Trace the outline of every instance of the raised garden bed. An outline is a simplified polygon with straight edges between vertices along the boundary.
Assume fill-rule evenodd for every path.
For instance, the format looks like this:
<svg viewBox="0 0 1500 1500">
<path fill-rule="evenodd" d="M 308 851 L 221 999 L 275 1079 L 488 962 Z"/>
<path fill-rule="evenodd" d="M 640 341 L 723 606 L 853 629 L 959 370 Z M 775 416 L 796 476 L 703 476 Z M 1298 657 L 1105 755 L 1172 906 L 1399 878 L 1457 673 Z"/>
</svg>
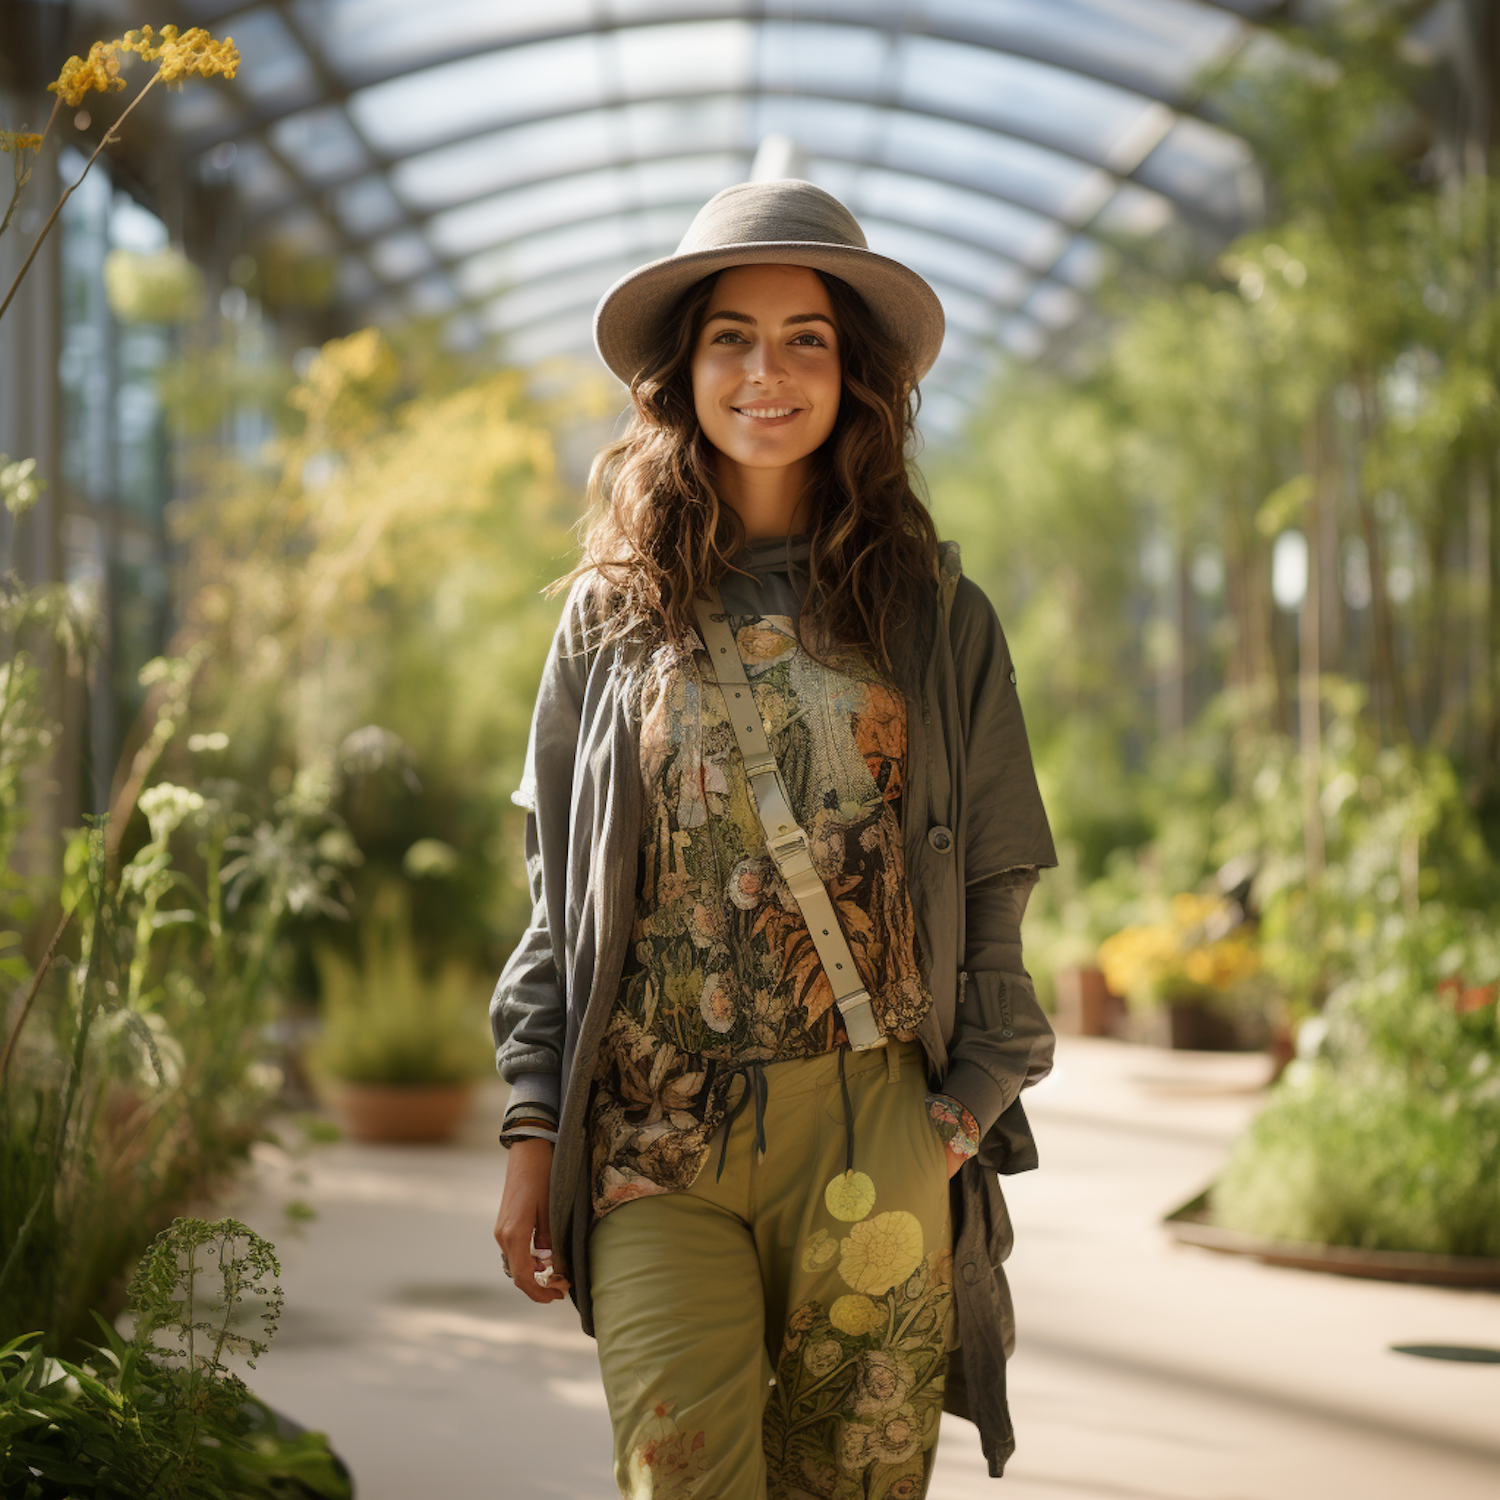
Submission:
<svg viewBox="0 0 1500 1500">
<path fill-rule="evenodd" d="M 1500 1289 L 1500 1258 L 1451 1256 L 1425 1253 L 1370 1249 L 1262 1239 L 1213 1224 L 1210 1187 L 1165 1217 L 1163 1224 L 1176 1241 L 1217 1252 L 1252 1257 L 1267 1264 L 1365 1278 L 1453 1287 Z"/>
</svg>

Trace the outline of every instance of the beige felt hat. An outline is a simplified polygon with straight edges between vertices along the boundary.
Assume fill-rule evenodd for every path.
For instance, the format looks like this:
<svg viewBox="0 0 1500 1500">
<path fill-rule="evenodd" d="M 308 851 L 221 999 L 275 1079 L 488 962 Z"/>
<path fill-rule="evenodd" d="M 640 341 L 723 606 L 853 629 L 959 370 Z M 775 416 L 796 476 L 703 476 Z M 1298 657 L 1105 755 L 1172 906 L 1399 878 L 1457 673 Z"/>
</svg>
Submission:
<svg viewBox="0 0 1500 1500">
<path fill-rule="evenodd" d="M 892 336 L 908 351 L 918 379 L 928 371 L 938 354 L 944 334 L 944 316 L 938 296 L 923 279 L 902 263 L 868 250 L 864 233 L 849 210 L 830 194 L 806 181 L 782 179 L 738 184 L 719 192 L 698 212 L 674 254 L 642 266 L 618 280 L 602 297 L 595 312 L 594 339 L 604 361 L 627 385 L 645 365 L 664 320 L 685 290 L 704 277 L 732 266 L 755 263 L 797 264 L 836 275 L 858 291 Z"/>
</svg>

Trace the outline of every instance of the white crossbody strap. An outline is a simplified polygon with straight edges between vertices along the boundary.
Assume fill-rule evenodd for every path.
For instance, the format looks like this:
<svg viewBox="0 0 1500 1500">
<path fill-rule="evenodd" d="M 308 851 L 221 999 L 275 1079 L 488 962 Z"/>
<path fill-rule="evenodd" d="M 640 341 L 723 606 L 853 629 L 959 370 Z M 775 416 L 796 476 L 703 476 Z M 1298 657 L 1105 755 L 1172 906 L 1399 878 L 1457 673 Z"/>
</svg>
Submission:
<svg viewBox="0 0 1500 1500">
<path fill-rule="evenodd" d="M 735 738 L 745 765 L 754 804 L 765 832 L 769 853 L 800 909 L 829 983 L 853 1049 L 867 1050 L 884 1045 L 887 1039 L 879 1032 L 870 1001 L 828 891 L 813 865 L 807 833 L 796 822 L 787 789 L 748 681 L 717 587 L 710 587 L 708 599 L 695 601 L 699 628 L 724 695 Z"/>
</svg>

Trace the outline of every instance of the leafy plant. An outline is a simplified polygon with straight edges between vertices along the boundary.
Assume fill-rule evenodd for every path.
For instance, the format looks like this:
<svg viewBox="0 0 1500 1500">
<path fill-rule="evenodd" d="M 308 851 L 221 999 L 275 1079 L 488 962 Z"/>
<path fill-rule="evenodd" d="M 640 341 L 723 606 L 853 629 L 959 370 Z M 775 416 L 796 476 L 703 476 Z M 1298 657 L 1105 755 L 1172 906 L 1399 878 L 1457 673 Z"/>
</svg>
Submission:
<svg viewBox="0 0 1500 1500">
<path fill-rule="evenodd" d="M 474 971 L 461 964 L 447 964 L 432 978 L 423 973 L 412 937 L 409 905 L 400 886 L 385 888 L 361 929 L 362 962 L 357 967 L 328 947 L 316 955 L 323 989 L 323 1030 L 310 1059 L 313 1069 L 327 1078 L 348 1083 L 384 1085 L 436 1085 L 467 1082 L 488 1074 L 494 1062 Z"/>
<path fill-rule="evenodd" d="M 333 911 L 344 848 L 328 849 L 330 781 L 317 763 L 259 820 L 240 808 L 249 794 L 227 780 L 204 781 L 204 791 L 160 781 L 138 794 L 148 836 L 119 869 L 109 824 L 100 819 L 74 837 L 66 852 L 62 898 L 66 919 L 40 963 L 17 972 L 0 1076 L 0 1338 L 43 1326 L 50 1351 L 61 1350 L 88 1329 L 90 1310 L 117 1308 L 122 1274 L 166 1219 L 187 1201 L 212 1190 L 245 1154 L 280 1083 L 266 1032 L 281 975 L 282 939 L 289 921 L 316 911 Z M 180 724 L 192 662 L 159 661 L 145 673 L 162 692 L 156 724 L 126 778 L 127 788 L 144 782 Z"/>
<path fill-rule="evenodd" d="M 97 1320 L 105 1341 L 84 1361 L 49 1359 L 36 1335 L 22 1335 L 0 1348 L 0 1491 L 19 1500 L 57 1500 L 86 1495 L 95 1500 L 243 1500 L 254 1497 L 342 1500 L 352 1494 L 348 1476 L 319 1433 L 282 1434 L 274 1414 L 250 1392 L 228 1361 L 238 1355 L 253 1367 L 273 1336 L 283 1301 L 274 1247 L 237 1220 L 178 1219 L 158 1236 L 143 1257 L 128 1291 L 135 1332 L 127 1341 L 104 1319 Z M 239 1331 L 248 1303 L 260 1334 Z"/>
<path fill-rule="evenodd" d="M 1376 948 L 1358 973 L 1330 996 L 1325 1020 L 1303 1027 L 1302 1058 L 1290 1067 L 1268 1105 L 1237 1144 L 1212 1194 L 1214 1220 L 1225 1226 L 1271 1239 L 1443 1254 L 1500 1257 L 1500 1035 L 1495 998 L 1500 991 L 1500 945 L 1487 921 L 1454 922 L 1440 915 Z"/>
</svg>

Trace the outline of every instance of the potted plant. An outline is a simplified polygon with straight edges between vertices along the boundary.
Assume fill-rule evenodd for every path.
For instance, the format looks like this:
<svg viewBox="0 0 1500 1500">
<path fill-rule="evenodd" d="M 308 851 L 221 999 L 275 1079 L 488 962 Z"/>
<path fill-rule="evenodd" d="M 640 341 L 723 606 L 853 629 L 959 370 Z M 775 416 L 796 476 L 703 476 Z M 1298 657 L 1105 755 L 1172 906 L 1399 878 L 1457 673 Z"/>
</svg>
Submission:
<svg viewBox="0 0 1500 1500">
<path fill-rule="evenodd" d="M 310 1070 L 323 1087 L 343 1127 L 354 1138 L 367 1141 L 440 1141 L 450 1139 L 468 1111 L 475 1082 L 493 1067 L 493 1052 L 473 973 L 462 965 L 448 965 L 431 977 L 423 972 L 412 941 L 409 905 L 401 888 L 393 885 L 382 891 L 360 935 L 361 962 L 357 965 L 328 947 L 316 955 L 323 996 L 323 1025 L 309 1056 Z"/>
<path fill-rule="evenodd" d="M 1109 990 L 1126 998 L 1135 1039 L 1183 1049 L 1226 1050 L 1242 1045 L 1261 1013 L 1251 984 L 1261 971 L 1260 955 L 1238 908 L 1219 897 L 1182 893 L 1172 897 L 1163 920 L 1124 928 L 1100 944 L 1099 965 Z"/>
</svg>

